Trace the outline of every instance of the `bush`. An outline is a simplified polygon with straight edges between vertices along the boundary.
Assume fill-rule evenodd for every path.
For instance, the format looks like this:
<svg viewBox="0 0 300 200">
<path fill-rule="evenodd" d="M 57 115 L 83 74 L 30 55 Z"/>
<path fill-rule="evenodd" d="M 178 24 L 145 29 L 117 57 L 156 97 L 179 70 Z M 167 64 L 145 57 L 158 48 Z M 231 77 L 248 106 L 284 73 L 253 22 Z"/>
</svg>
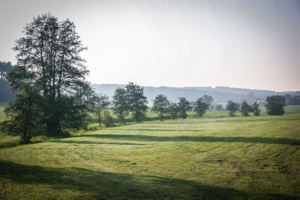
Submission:
<svg viewBox="0 0 300 200">
<path fill-rule="evenodd" d="M 102 120 L 105 125 L 105 127 L 108 127 L 112 126 L 112 125 L 114 121 L 114 120 L 109 111 L 105 111 L 103 115 L 103 120 Z"/>
</svg>

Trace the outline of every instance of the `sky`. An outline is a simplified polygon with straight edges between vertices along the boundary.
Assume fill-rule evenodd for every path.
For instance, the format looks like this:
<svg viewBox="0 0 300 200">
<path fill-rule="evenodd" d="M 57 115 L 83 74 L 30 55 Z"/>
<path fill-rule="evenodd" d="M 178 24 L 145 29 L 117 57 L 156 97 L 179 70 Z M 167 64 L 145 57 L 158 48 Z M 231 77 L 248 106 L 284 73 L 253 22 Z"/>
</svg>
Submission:
<svg viewBox="0 0 300 200">
<path fill-rule="evenodd" d="M 0 0 L 0 61 L 9 61 L 16 65 L 15 53 L 12 49 L 16 40 L 24 36 L 22 32 L 27 23 L 31 23 L 35 17 L 49 12 L 60 20 L 70 19 L 74 24 L 84 46 L 88 47 L 87 51 L 82 52 L 81 56 L 87 61 L 86 65 L 90 72 L 87 80 L 94 84 L 125 84 L 133 82 L 142 86 L 196 87 L 207 86 L 222 86 L 279 91 L 300 91 L 300 0 L 150 0 L 50 0 Z"/>
</svg>

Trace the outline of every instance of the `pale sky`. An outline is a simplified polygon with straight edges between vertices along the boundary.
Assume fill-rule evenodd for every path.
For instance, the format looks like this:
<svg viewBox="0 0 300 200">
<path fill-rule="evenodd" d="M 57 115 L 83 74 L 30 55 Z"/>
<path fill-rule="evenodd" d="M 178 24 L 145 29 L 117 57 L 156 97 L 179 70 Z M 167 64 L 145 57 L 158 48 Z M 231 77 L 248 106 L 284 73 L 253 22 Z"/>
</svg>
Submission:
<svg viewBox="0 0 300 200">
<path fill-rule="evenodd" d="M 18 0 L 0 0 L 0 61 L 10 61 L 15 64 L 15 52 L 11 50 L 15 40 L 23 36 L 22 32 L 24 25 L 33 21 L 33 17 L 50 12 L 61 21 L 69 18 L 76 26 L 77 33 L 81 36 L 82 43 L 90 49 L 80 55 L 87 60 L 86 64 L 91 73 L 86 79 L 95 84 L 107 83 L 116 84 L 125 84 L 133 82 L 142 86 L 169 86 L 174 87 L 197 86 L 227 86 L 231 87 L 280 91 L 300 91 L 300 0 L 294 0 L 83 0 Z"/>
</svg>

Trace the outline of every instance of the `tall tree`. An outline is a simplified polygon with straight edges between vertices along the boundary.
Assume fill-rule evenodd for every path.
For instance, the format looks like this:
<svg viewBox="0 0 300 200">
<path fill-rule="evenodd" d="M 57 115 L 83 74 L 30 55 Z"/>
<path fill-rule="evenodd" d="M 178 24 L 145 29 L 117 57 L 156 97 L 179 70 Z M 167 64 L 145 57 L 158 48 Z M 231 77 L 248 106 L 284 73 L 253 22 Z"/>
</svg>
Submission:
<svg viewBox="0 0 300 200">
<path fill-rule="evenodd" d="M 199 115 L 197 116 L 201 116 L 206 113 L 206 111 L 209 106 L 209 105 L 204 102 L 202 98 L 198 98 L 195 103 L 194 113 L 195 112 Z"/>
<path fill-rule="evenodd" d="M 85 110 L 88 107 L 82 102 L 78 101 L 77 95 L 80 88 L 90 88 L 89 82 L 84 81 L 85 77 L 89 72 L 83 64 L 86 61 L 80 57 L 79 53 L 86 49 L 81 43 L 79 35 L 75 32 L 75 25 L 69 19 L 59 22 L 58 19 L 50 14 L 45 14 L 34 18 L 32 23 L 27 24 L 24 29 L 25 36 L 17 40 L 13 49 L 17 52 L 16 57 L 17 63 L 7 78 L 9 81 L 13 90 L 20 92 L 19 98 L 25 95 L 33 94 L 26 92 L 25 88 L 30 87 L 34 87 L 41 96 L 41 100 L 34 104 L 43 111 L 42 120 L 47 136 L 61 137 L 63 129 L 73 128 L 77 129 L 86 116 Z M 13 118 L 10 120 L 17 120 Z"/>
<path fill-rule="evenodd" d="M 159 113 L 160 120 L 162 121 L 163 119 L 163 114 L 165 114 L 169 111 L 168 110 L 170 103 L 165 95 L 160 94 L 158 95 L 157 95 L 154 101 L 152 109 L 153 112 Z"/>
<path fill-rule="evenodd" d="M 241 106 L 241 110 L 240 110 L 243 116 L 249 116 L 249 112 L 251 112 L 251 108 L 246 101 L 243 101 Z"/>
<path fill-rule="evenodd" d="M 109 97 L 105 95 L 101 94 L 98 94 L 94 96 L 94 101 L 93 99 L 94 105 L 92 109 L 93 111 L 96 115 L 98 119 L 99 127 L 101 126 L 101 116 L 102 114 L 107 108 L 110 104 Z"/>
<path fill-rule="evenodd" d="M 283 115 L 284 113 L 284 108 L 286 105 L 286 101 L 284 96 L 276 95 L 272 96 L 268 96 L 266 100 L 267 102 L 267 104 L 265 106 L 267 110 L 267 114 L 270 115 Z"/>
<path fill-rule="evenodd" d="M 235 113 L 238 109 L 237 103 L 233 102 L 234 101 L 229 100 L 226 106 L 226 110 L 229 111 L 229 115 L 232 117 L 235 116 Z"/>
<path fill-rule="evenodd" d="M 128 114 L 129 109 L 127 96 L 126 92 L 127 91 L 123 88 L 118 87 L 115 91 L 113 96 L 113 100 L 112 102 L 113 106 L 112 109 L 115 115 L 116 114 L 118 117 L 120 122 L 123 123 L 124 123 L 124 119 Z"/>
<path fill-rule="evenodd" d="M 130 83 L 126 85 L 126 94 L 128 102 L 129 109 L 132 113 L 133 117 L 136 122 L 141 122 L 142 120 L 145 116 L 148 108 L 147 103 L 147 99 L 144 95 L 144 89 L 138 85 L 135 84 L 131 82 Z"/>
<path fill-rule="evenodd" d="M 180 115 L 183 119 L 187 118 L 187 111 L 188 111 L 192 110 L 191 103 L 188 101 L 187 101 L 185 97 L 179 97 L 179 101 L 178 106 L 180 111 Z"/>
</svg>

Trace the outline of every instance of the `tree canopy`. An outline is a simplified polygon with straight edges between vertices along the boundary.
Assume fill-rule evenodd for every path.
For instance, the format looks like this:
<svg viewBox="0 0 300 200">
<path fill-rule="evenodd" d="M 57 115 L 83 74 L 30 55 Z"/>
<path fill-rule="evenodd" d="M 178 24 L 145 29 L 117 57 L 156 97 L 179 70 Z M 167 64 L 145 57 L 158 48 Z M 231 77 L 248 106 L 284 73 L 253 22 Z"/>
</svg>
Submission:
<svg viewBox="0 0 300 200">
<path fill-rule="evenodd" d="M 199 115 L 197 116 L 201 116 L 206 113 L 207 108 L 208 110 L 209 105 L 203 101 L 203 98 L 198 98 L 195 103 L 194 113 L 195 112 Z"/>
<path fill-rule="evenodd" d="M 152 111 L 158 113 L 159 113 L 160 120 L 162 121 L 163 119 L 163 114 L 169 113 L 168 112 L 168 110 L 170 103 L 165 95 L 159 94 L 155 99 L 153 104 Z"/>
<path fill-rule="evenodd" d="M 127 97 L 126 90 L 123 88 L 118 87 L 115 91 L 113 97 L 113 102 L 112 100 L 113 108 L 112 106 L 113 113 L 117 115 L 121 123 L 124 123 L 124 117 L 128 115 L 129 110 L 128 101 Z"/>
<path fill-rule="evenodd" d="M 267 104 L 265 106 L 267 110 L 267 114 L 270 115 L 283 115 L 285 111 L 284 112 L 284 108 L 286 105 L 286 101 L 284 96 L 276 95 L 272 96 L 268 96 L 266 100 Z"/>
<path fill-rule="evenodd" d="M 238 109 L 238 104 L 230 100 L 229 100 L 226 106 L 226 110 L 229 111 L 229 115 L 232 117 L 235 116 L 235 113 Z"/>
<path fill-rule="evenodd" d="M 126 95 L 128 107 L 129 111 L 131 111 L 134 119 L 137 122 L 141 122 L 146 115 L 147 109 L 148 109 L 147 102 L 148 104 L 147 99 L 144 95 L 144 92 L 143 87 L 141 87 L 131 82 L 125 86 L 126 91 Z"/>
<path fill-rule="evenodd" d="M 179 108 L 180 117 L 184 118 L 183 119 L 187 118 L 187 111 L 188 111 L 192 110 L 191 103 L 188 101 L 187 101 L 185 97 L 179 97 L 178 110 Z"/>
<path fill-rule="evenodd" d="M 251 112 L 251 108 L 246 101 L 243 101 L 241 106 L 241 110 L 240 110 L 243 116 L 249 116 L 249 112 Z"/>
</svg>

